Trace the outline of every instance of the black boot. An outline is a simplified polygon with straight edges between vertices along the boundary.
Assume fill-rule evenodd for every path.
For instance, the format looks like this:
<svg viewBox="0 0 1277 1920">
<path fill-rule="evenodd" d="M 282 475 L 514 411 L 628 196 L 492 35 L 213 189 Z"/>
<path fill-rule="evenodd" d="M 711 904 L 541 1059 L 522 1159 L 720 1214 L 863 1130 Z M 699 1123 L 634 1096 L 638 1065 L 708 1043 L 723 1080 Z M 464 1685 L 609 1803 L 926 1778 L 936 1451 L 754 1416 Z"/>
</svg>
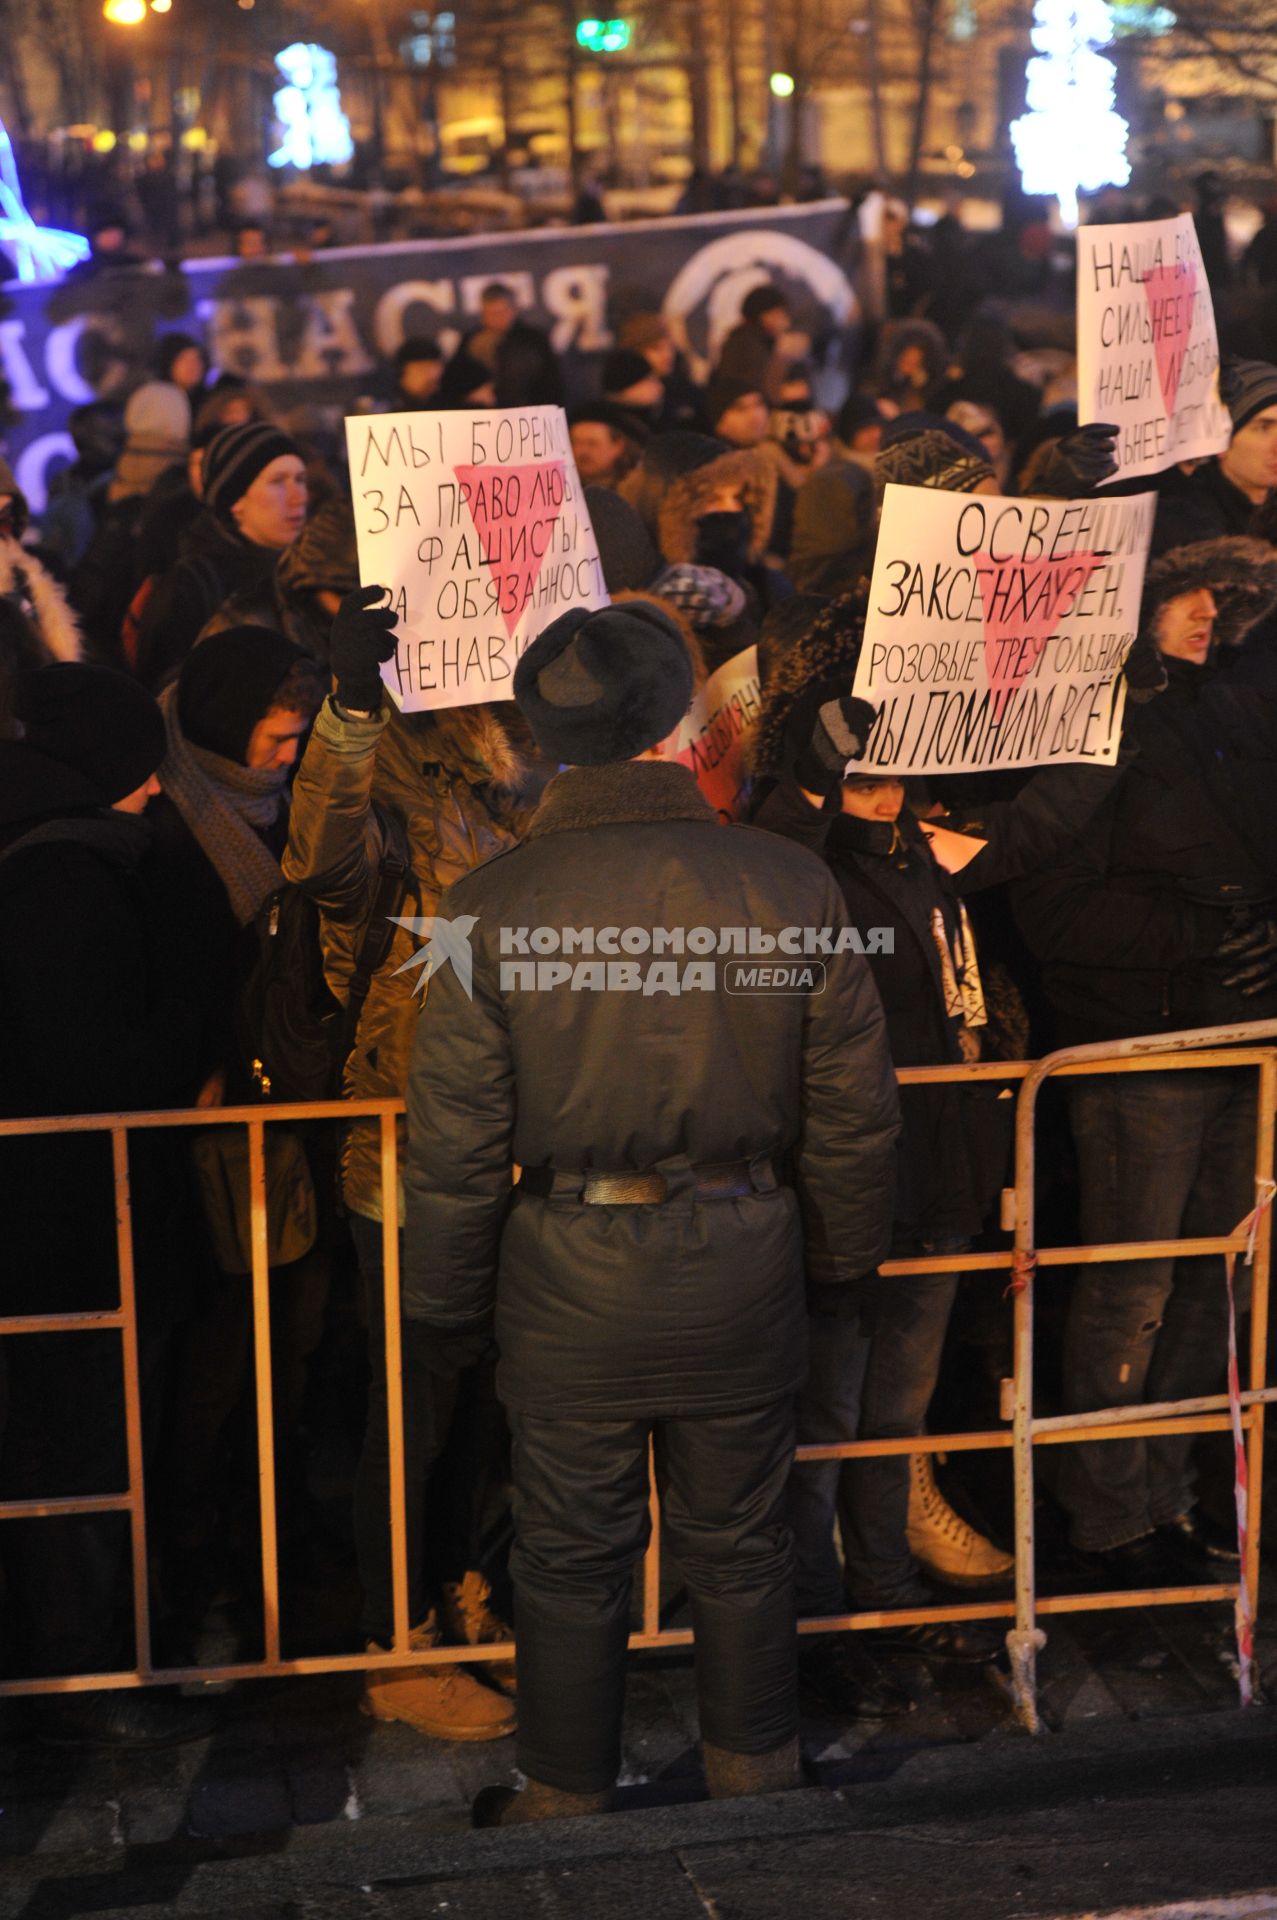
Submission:
<svg viewBox="0 0 1277 1920">
<path fill-rule="evenodd" d="M 609 1812 L 613 1802 L 613 1788 L 595 1792 L 575 1792 L 550 1786 L 529 1778 L 523 1792 L 510 1787 L 491 1786 L 481 1790 L 472 1806 L 471 1825 L 476 1828 L 507 1826 L 543 1820 Z"/>
<path fill-rule="evenodd" d="M 30 1726 L 33 1737 L 43 1744 L 93 1748 L 138 1750 L 170 1748 L 210 1736 L 216 1724 L 216 1716 L 206 1704 L 174 1696 L 170 1691 L 149 1692 L 133 1689 L 91 1691 L 38 1698 L 30 1702 Z"/>
<path fill-rule="evenodd" d="M 774 1793 L 795 1789 L 803 1785 L 798 1737 L 796 1735 L 779 1747 L 765 1754 L 738 1754 L 703 1742 L 703 1756 L 710 1797 L 714 1799 Z"/>
</svg>

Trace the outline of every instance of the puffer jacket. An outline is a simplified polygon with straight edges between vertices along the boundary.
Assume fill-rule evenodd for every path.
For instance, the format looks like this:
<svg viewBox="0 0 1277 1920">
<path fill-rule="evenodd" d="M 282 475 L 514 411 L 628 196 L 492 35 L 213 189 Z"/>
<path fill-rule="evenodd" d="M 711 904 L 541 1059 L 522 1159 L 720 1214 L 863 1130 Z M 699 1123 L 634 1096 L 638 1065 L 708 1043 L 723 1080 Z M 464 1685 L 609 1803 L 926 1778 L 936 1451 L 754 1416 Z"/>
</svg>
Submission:
<svg viewBox="0 0 1277 1920">
<path fill-rule="evenodd" d="M 702 1414 L 758 1405 L 799 1387 L 807 1365 L 804 1287 L 852 1297 L 889 1246 L 898 1104 L 880 1004 L 864 958 L 850 951 L 824 959 L 819 990 L 730 990 L 731 957 L 715 958 L 713 987 L 627 992 L 616 982 L 547 986 L 501 977 L 502 929 L 616 929 L 843 928 L 848 920 L 831 874 L 806 850 L 751 828 L 720 829 L 685 768 L 656 762 L 572 768 L 552 781 L 521 845 L 458 882 L 442 903 L 445 916 L 471 918 L 472 998 L 451 967 L 436 974 L 418 1031 L 409 1086 L 405 1311 L 440 1328 L 479 1329 L 495 1309 L 502 1400 L 530 1412 L 613 1418 Z M 663 1171 L 671 1189 L 664 1204 L 612 1207 L 511 1189 L 512 1167 Z M 736 1199 L 697 1199 L 691 1169 L 746 1160 L 755 1168 L 754 1192 Z M 631 962 L 650 981 L 684 980 L 689 958 Z"/>
<path fill-rule="evenodd" d="M 374 807 L 398 816 L 407 832 L 411 870 L 404 916 L 431 916 L 444 889 L 490 855 L 515 843 L 515 790 L 523 773 L 507 733 L 490 706 L 465 707 L 406 717 L 385 706 L 376 718 L 351 719 L 337 710 L 328 699 L 317 718 L 294 784 L 289 840 L 282 865 L 286 879 L 303 885 L 320 907 L 325 977 L 339 1000 L 345 1001 L 372 907 L 383 853 L 383 825 Z M 387 959 L 372 980 L 344 1077 L 344 1093 L 353 1099 L 403 1095 L 414 1030 L 421 1004 L 419 971 L 399 972 L 422 942 L 403 927 L 396 932 Z M 374 1220 L 382 1216 L 377 1123 L 351 1123 L 343 1148 L 343 1190 L 350 1209 Z"/>
</svg>

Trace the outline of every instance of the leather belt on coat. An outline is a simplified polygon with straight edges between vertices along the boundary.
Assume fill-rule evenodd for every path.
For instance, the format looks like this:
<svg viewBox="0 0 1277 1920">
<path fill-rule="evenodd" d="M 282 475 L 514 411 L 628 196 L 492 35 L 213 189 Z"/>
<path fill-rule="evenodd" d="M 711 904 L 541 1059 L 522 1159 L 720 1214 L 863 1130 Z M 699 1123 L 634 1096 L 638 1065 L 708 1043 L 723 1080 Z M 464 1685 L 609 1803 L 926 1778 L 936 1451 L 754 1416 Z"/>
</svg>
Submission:
<svg viewBox="0 0 1277 1920">
<path fill-rule="evenodd" d="M 573 1199 L 588 1205 L 609 1206 L 658 1205 L 665 1203 L 678 1188 L 663 1172 L 655 1170 L 608 1171 L 595 1169 L 568 1170 L 544 1167 L 522 1169 L 517 1191 L 539 1198 Z M 741 1198 L 775 1190 L 781 1183 L 769 1159 L 763 1158 L 747 1161 L 693 1165 L 689 1170 L 695 1199 L 707 1201 Z"/>
</svg>

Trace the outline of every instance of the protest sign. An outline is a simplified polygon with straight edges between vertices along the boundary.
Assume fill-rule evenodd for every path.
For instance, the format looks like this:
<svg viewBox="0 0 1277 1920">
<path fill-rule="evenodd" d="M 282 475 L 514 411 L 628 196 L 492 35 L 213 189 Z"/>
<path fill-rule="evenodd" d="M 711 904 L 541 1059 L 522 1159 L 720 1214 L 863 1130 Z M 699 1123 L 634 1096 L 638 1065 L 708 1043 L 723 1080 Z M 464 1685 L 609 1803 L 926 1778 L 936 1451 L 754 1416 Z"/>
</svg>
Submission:
<svg viewBox="0 0 1277 1920">
<path fill-rule="evenodd" d="M 666 755 L 687 767 L 695 777 L 702 794 L 725 823 L 742 818 L 748 785 L 745 757 L 749 735 L 759 713 L 761 701 L 757 647 L 753 645 L 725 662 L 706 682 L 690 706 L 684 719 L 665 744 Z"/>
<path fill-rule="evenodd" d="M 855 694 L 880 708 L 863 757 L 848 769 L 914 775 L 1020 768 L 1071 760 L 1113 765 L 1119 745 L 1125 686 L 1120 670 L 1138 629 L 1139 608 L 1156 495 L 1074 502 L 988 497 L 890 485 L 885 492 L 865 633 L 854 680 Z"/>
<path fill-rule="evenodd" d="M 537 635 L 569 606 L 596 608 L 609 604 L 597 546 L 571 452 L 565 413 L 557 407 L 538 407 L 477 412 L 416 412 L 349 418 L 346 425 L 361 581 L 388 587 L 398 619 L 396 656 L 382 669 L 386 687 L 404 712 L 509 699 L 517 658 Z"/>
<path fill-rule="evenodd" d="M 1232 421 L 1218 394 L 1219 350 L 1209 284 L 1191 214 L 1164 220 L 1080 228 L 1077 235 L 1078 422 L 1106 422 L 1119 426 L 1117 480 L 1155 474 L 1178 461 L 1208 456 L 1228 447 Z"/>
</svg>

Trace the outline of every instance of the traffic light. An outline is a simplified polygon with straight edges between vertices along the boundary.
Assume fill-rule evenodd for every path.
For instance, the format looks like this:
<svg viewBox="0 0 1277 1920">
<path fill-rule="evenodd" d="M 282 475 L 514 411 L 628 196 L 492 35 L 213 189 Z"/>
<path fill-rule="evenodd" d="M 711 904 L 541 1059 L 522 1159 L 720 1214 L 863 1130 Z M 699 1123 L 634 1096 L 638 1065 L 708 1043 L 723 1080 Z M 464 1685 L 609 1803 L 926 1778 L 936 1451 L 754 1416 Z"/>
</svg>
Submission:
<svg viewBox="0 0 1277 1920">
<path fill-rule="evenodd" d="M 578 44 L 586 50 L 595 53 L 613 53 L 623 51 L 629 47 L 631 38 L 631 23 L 623 19 L 585 19 L 577 23 L 576 36 Z"/>
</svg>

